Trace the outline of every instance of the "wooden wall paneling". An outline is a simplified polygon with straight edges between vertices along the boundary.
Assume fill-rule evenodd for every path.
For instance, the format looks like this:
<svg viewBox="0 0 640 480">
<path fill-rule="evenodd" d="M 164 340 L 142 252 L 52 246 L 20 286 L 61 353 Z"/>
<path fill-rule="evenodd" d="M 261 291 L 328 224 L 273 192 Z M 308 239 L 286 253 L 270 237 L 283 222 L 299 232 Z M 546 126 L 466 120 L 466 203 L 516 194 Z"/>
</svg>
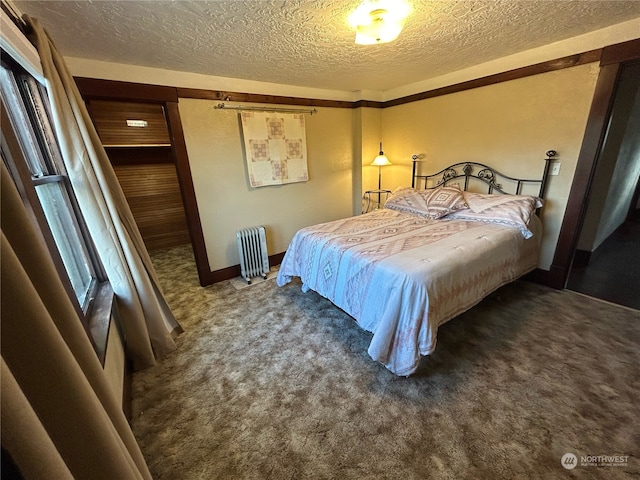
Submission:
<svg viewBox="0 0 640 480">
<path fill-rule="evenodd" d="M 112 165 L 150 164 L 169 163 L 174 164 L 174 159 L 173 152 L 170 146 L 160 147 L 156 147 L 148 146 L 143 148 L 139 147 L 128 146 L 124 147 L 106 147 L 105 149 L 108 155 Z"/>
<path fill-rule="evenodd" d="M 114 164 L 114 169 L 130 207 L 146 246 L 150 250 L 158 249 L 190 243 L 189 235 L 175 165 L 171 163 L 161 163 L 157 164 Z"/>
<path fill-rule="evenodd" d="M 203 286 L 213 283 L 210 278 L 211 273 L 206 252 L 204 237 L 200 220 L 184 137 L 178 107 L 178 89 L 173 87 L 118 81 L 79 77 L 74 79 L 84 99 L 88 101 L 96 99 L 159 103 L 163 106 L 169 134 L 171 153 L 170 157 L 175 166 L 191 243 L 193 248 L 200 282 Z M 155 153 L 149 154 L 151 146 L 144 149 L 138 149 L 141 153 L 138 157 L 134 150 L 123 148 L 114 156 L 113 149 L 109 149 L 110 158 L 114 164 L 146 163 L 142 156 L 155 155 Z"/>
<path fill-rule="evenodd" d="M 89 100 L 89 108 L 94 124 L 104 146 L 170 146 L 170 140 L 162 104 L 126 102 L 101 100 Z M 127 120 L 145 121 L 147 125 L 143 127 L 135 126 L 128 126 Z"/>
<path fill-rule="evenodd" d="M 86 78 L 75 78 L 76 83 L 85 100 L 92 119 L 122 187 L 147 249 L 152 250 L 190 243 L 189 229 L 182 198 L 165 108 L 165 101 L 177 101 L 176 88 L 170 87 Z M 147 121 L 147 127 L 128 127 L 127 119 Z"/>
</svg>

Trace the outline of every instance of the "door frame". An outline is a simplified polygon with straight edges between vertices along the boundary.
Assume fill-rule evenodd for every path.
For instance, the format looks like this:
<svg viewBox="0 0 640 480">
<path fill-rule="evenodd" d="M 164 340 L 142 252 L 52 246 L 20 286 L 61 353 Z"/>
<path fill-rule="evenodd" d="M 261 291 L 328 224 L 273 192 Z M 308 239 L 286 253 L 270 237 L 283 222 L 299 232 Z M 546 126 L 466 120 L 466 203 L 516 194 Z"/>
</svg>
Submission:
<svg viewBox="0 0 640 480">
<path fill-rule="evenodd" d="M 165 112 L 179 184 L 198 275 L 201 286 L 212 284 L 211 272 L 196 197 L 178 105 L 178 93 L 175 87 L 141 84 L 137 83 L 79 77 L 74 77 L 77 86 L 84 99 L 119 100 L 155 103 L 163 105 Z"/>
<path fill-rule="evenodd" d="M 561 289 L 565 288 L 574 258 L 580 233 L 583 225 L 594 175 L 603 146 L 618 85 L 621 70 L 625 64 L 640 59 L 640 38 L 604 48 L 600 59 L 600 69 L 573 181 L 555 252 L 546 283 L 554 288 Z"/>
</svg>

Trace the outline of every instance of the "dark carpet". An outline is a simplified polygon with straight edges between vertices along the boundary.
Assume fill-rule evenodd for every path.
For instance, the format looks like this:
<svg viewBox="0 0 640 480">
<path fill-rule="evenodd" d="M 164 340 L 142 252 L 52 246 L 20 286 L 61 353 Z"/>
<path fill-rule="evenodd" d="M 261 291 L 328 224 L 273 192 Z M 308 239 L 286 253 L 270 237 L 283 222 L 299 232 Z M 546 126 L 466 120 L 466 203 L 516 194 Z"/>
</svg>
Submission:
<svg viewBox="0 0 640 480">
<path fill-rule="evenodd" d="M 302 294 L 299 281 L 278 289 L 273 279 L 238 291 L 228 281 L 205 288 L 198 286 L 191 250 L 179 247 L 153 255 L 168 300 L 186 331 L 178 340 L 179 349 L 154 367 L 134 374 L 133 428 L 155 479 L 483 479 L 539 478 L 622 479 L 640 477 L 640 375 L 640 312 L 521 280 L 502 288 L 475 307 L 440 328 L 436 352 L 409 378 L 396 377 L 366 354 L 370 337 L 350 317 L 314 292 Z M 567 452 L 576 456 L 575 469 L 565 469 L 560 460 Z"/>
<path fill-rule="evenodd" d="M 567 288 L 574 291 L 636 309 L 640 311 L 640 214 L 637 213 L 618 229 L 595 251 L 587 265 L 574 265 L 568 279 Z"/>
</svg>

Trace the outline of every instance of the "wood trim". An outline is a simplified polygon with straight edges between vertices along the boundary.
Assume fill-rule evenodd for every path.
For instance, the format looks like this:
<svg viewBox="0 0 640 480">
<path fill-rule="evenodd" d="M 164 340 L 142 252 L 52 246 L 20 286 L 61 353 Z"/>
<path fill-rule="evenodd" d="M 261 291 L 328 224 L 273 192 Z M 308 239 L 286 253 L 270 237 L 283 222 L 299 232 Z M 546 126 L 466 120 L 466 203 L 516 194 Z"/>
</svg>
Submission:
<svg viewBox="0 0 640 480">
<path fill-rule="evenodd" d="M 472 80 L 392 100 L 385 102 L 384 108 L 390 107 L 467 90 L 522 78 L 530 76 L 599 61 L 602 51 L 598 49 L 537 64 L 503 72 Z"/>
<path fill-rule="evenodd" d="M 589 192 L 598 157 L 602 148 L 611 111 L 621 65 L 620 63 L 601 66 L 588 119 L 564 216 L 550 271 L 550 285 L 556 288 L 564 288 L 567 280 L 586 211 Z"/>
<path fill-rule="evenodd" d="M 93 300 L 91 310 L 87 316 L 87 324 L 91 334 L 91 338 L 94 342 L 97 355 L 102 367 L 104 368 L 108 346 L 109 331 L 112 326 L 112 314 L 115 303 L 115 297 L 110 282 L 106 281 L 99 284 L 94 301 Z"/>
<path fill-rule="evenodd" d="M 522 277 L 523 280 L 529 281 L 540 284 L 544 285 L 548 285 L 549 272 L 539 268 L 537 268 Z"/>
<path fill-rule="evenodd" d="M 80 77 L 73 77 L 84 100 L 91 99 L 126 100 L 134 101 L 165 102 L 178 102 L 177 89 L 174 87 L 144 84 L 128 82 Z"/>
<path fill-rule="evenodd" d="M 583 268 L 588 266 L 590 262 L 594 252 L 589 251 L 585 250 L 576 249 L 573 261 L 572 266 L 573 267 Z"/>
<path fill-rule="evenodd" d="M 216 283 L 227 280 L 237 277 L 241 275 L 241 268 L 239 264 L 210 272 L 210 276 L 209 277 L 210 283 Z"/>
<path fill-rule="evenodd" d="M 614 62 L 634 58 L 640 45 L 640 39 L 568 56 L 499 73 L 492 75 L 383 102 L 370 100 L 344 101 L 305 98 L 190 88 L 174 87 L 80 77 L 74 78 L 83 97 L 165 102 L 177 102 L 179 98 L 187 98 L 224 101 L 340 108 L 386 108 L 403 104 L 458 92 L 539 74 L 603 60 L 603 65 Z"/>
<path fill-rule="evenodd" d="M 364 107 L 371 108 L 385 108 L 386 105 L 385 102 L 366 100 L 359 100 L 355 102 L 354 101 L 353 108 L 360 108 Z"/>
<path fill-rule="evenodd" d="M 169 131 L 175 160 L 177 174 L 181 192 L 190 236 L 197 268 L 200 285 L 205 286 L 213 283 L 210 279 L 211 273 L 200 216 L 195 193 L 185 140 L 180 117 L 177 100 L 176 102 L 167 102 L 165 106 Z"/>
<path fill-rule="evenodd" d="M 568 269 L 566 269 L 561 266 L 557 266 L 552 264 L 548 273 L 546 282 L 544 283 L 548 286 L 557 289 L 565 289 L 566 283 L 568 276 Z"/>
<path fill-rule="evenodd" d="M 279 265 L 281 264 L 283 259 L 286 252 L 283 252 L 269 256 L 269 259 L 270 265 Z"/>
<path fill-rule="evenodd" d="M 95 98 L 112 98 L 171 102 L 174 106 L 166 111 L 171 133 L 172 127 L 171 117 L 177 118 L 176 131 L 170 134 L 179 142 L 173 145 L 181 188 L 200 281 L 202 286 L 235 277 L 237 265 L 212 272 L 209 266 L 186 149 L 177 106 L 178 98 L 190 98 L 211 100 L 342 108 L 385 108 L 535 75 L 599 61 L 604 68 L 606 62 L 633 59 L 640 39 L 628 42 L 585 52 L 468 81 L 384 102 L 361 100 L 355 102 L 314 99 L 188 88 L 159 86 L 85 78 L 76 78 L 80 91 L 85 95 Z M 581 204 L 586 195 L 585 178 L 578 178 L 574 183 L 563 223 L 554 261 L 548 274 L 548 284 L 560 285 L 566 282 L 572 249 L 576 245 L 570 237 L 575 236 L 577 217 L 568 217 L 570 213 L 575 215 L 577 203 Z M 577 172 L 584 176 L 584 168 L 588 169 L 590 179 L 595 154 L 593 148 L 593 133 L 597 138 L 600 145 L 602 131 L 598 132 L 598 119 L 590 117 L 578 162 Z M 598 110 L 605 94 L 596 87 L 592 109 L 593 115 L 599 115 Z M 605 82 L 605 74 L 601 74 L 599 81 Z M 574 231 L 566 230 L 573 227 Z M 152 88 L 153 92 L 146 90 Z"/>
<path fill-rule="evenodd" d="M 203 286 L 213 283 L 205 245 L 205 241 L 199 214 L 182 126 L 178 108 L 178 97 L 176 88 L 163 86 L 80 77 L 76 77 L 75 81 L 85 101 L 91 99 L 122 100 L 159 103 L 164 106 L 167 124 L 171 141 L 171 146 L 157 148 L 170 148 L 172 159 L 175 163 L 189 234 L 193 249 L 200 283 Z M 122 148 L 124 153 L 127 147 L 106 147 L 107 151 L 117 148 Z M 157 147 L 135 147 L 144 149 L 145 154 L 150 152 L 147 149 Z"/>
<path fill-rule="evenodd" d="M 223 281 L 232 279 L 241 276 L 241 268 L 239 264 L 228 267 L 210 272 L 209 280 L 210 279 L 210 283 L 217 283 Z M 282 252 L 269 256 L 269 265 L 277 265 L 281 264 L 283 258 L 286 252 Z"/>
<path fill-rule="evenodd" d="M 640 39 L 636 39 L 630 41 L 606 47 L 603 50 L 601 61 L 601 66 L 635 60 L 640 58 Z"/>
<path fill-rule="evenodd" d="M 96 265 L 97 285 L 95 296 L 91 301 L 86 314 L 79 303 L 57 245 L 35 190 L 35 186 L 23 155 L 22 149 L 4 105 L 4 101 L 0 101 L 0 122 L 3 126 L 2 133 L 7 142 L 10 157 L 7 166 L 12 176 L 32 222 L 36 224 L 34 230 L 44 243 L 56 269 L 61 283 L 83 327 L 100 363 L 104 368 L 108 339 L 108 334 L 111 323 L 111 312 L 114 301 L 113 291 L 109 282 L 100 280 L 100 271 Z M 89 243 L 91 237 L 85 237 Z"/>
<path fill-rule="evenodd" d="M 583 224 L 592 181 L 596 166 L 604 141 L 617 87 L 619 76 L 624 62 L 630 62 L 640 60 L 640 39 L 629 41 L 603 48 L 600 63 L 600 72 L 596 86 L 572 185 L 553 260 L 549 273 L 549 285 L 560 289 L 565 288 Z"/>
<path fill-rule="evenodd" d="M 183 88 L 177 87 L 178 98 L 189 98 L 211 100 L 238 102 L 276 104 L 281 104 L 303 106 L 327 107 L 340 108 L 355 108 L 355 102 L 304 98 L 258 94 L 235 92 L 229 92 L 203 89 Z"/>
<path fill-rule="evenodd" d="M 259 103 L 341 108 L 386 108 L 444 95 L 534 75 L 599 61 L 602 54 L 602 49 L 598 49 L 573 55 L 480 78 L 384 102 L 367 100 L 349 101 L 338 101 L 256 94 L 187 88 L 177 88 L 178 97 L 210 100 Z"/>
</svg>

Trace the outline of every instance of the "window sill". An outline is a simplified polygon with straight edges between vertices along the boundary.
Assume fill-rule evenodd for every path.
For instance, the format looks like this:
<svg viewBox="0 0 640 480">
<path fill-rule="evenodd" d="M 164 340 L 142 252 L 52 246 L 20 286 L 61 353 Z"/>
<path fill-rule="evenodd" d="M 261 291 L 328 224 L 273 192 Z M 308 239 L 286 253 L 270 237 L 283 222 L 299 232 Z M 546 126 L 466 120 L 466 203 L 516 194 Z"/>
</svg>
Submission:
<svg viewBox="0 0 640 480">
<path fill-rule="evenodd" d="M 100 363 L 104 366 L 106 354 L 109 330 L 111 323 L 115 297 L 111 286 L 109 282 L 103 282 L 98 285 L 95 298 L 93 300 L 90 310 L 87 315 L 88 328 Z"/>
</svg>

